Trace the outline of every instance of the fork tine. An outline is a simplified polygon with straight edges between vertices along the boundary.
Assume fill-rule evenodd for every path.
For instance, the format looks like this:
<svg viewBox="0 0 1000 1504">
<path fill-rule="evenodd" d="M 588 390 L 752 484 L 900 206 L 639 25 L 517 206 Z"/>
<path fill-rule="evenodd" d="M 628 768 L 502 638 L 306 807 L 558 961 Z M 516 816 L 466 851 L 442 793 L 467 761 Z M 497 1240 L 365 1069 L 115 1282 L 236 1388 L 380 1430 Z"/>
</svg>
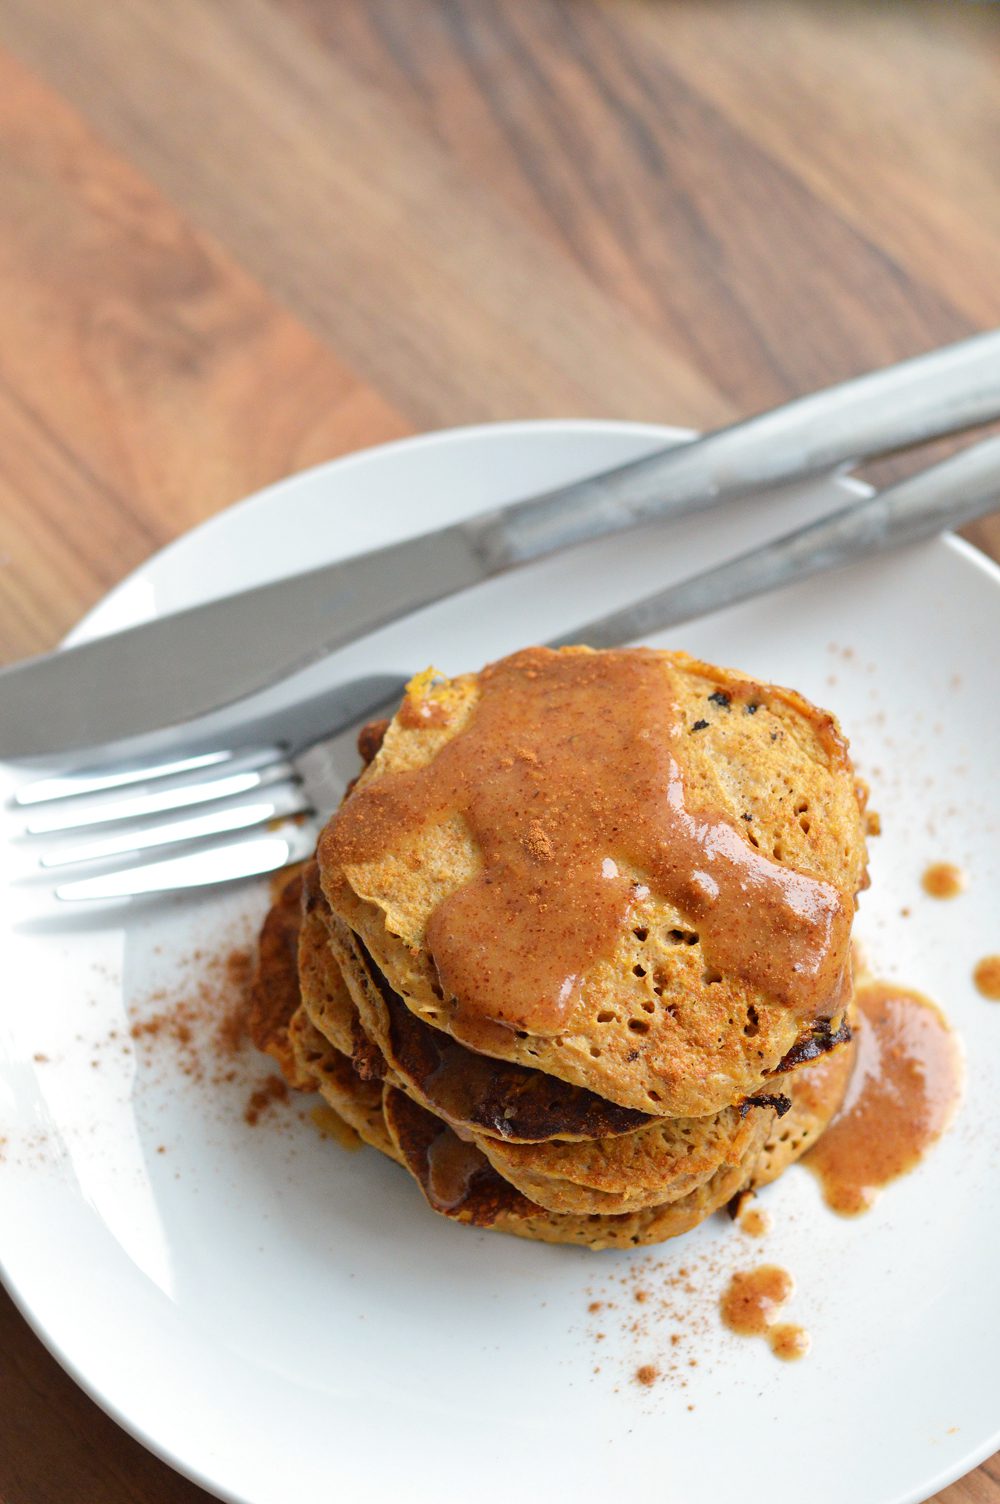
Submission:
<svg viewBox="0 0 1000 1504">
<path fill-rule="evenodd" d="M 285 749 L 274 745 L 234 750 L 222 749 L 167 762 L 139 763 L 113 770 L 94 769 L 87 771 L 38 779 L 20 788 L 12 798 L 15 806 L 30 806 L 145 783 L 213 767 L 229 773 L 268 764 L 286 755 Z"/>
<path fill-rule="evenodd" d="M 110 836 L 59 847 L 39 858 L 39 866 L 49 869 L 98 861 L 156 848 L 197 841 L 310 812 L 312 807 L 301 785 L 280 785 L 268 797 L 250 802 L 228 803 L 218 810 L 186 819 L 176 819 Z"/>
<path fill-rule="evenodd" d="M 55 889 L 55 897 L 64 901 L 113 899 L 214 885 L 273 872 L 311 856 L 315 842 L 315 830 L 309 822 L 302 826 L 289 823 L 283 830 L 249 840 L 244 839 L 200 851 L 196 854 L 143 865 L 104 875 L 63 884 Z"/>
<path fill-rule="evenodd" d="M 281 761 L 265 767 L 173 787 L 146 794 L 94 803 L 90 802 L 76 808 L 57 807 L 55 812 L 34 820 L 27 825 L 25 834 L 31 836 L 52 834 L 115 822 L 140 819 L 204 803 L 230 798 L 284 780 L 297 781 L 296 771 L 288 761 Z"/>
</svg>

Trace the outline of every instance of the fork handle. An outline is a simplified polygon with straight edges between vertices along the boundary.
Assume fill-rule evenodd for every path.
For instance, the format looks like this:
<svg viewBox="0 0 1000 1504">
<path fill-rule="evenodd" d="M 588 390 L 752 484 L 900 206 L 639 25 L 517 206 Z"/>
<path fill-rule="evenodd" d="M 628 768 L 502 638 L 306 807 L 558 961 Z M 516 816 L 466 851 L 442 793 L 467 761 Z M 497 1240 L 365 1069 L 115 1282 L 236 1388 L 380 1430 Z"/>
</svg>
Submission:
<svg viewBox="0 0 1000 1504">
<path fill-rule="evenodd" d="M 594 620 L 555 640 L 551 646 L 585 643 L 598 649 L 633 641 L 814 574 L 854 562 L 875 553 L 924 539 L 946 528 L 959 526 L 1000 507 L 1000 436 L 983 441 L 906 480 L 722 564 L 651 595 L 625 609 Z"/>
<path fill-rule="evenodd" d="M 810 395 L 688 443 L 661 450 L 629 464 L 470 520 L 462 528 L 478 557 L 491 573 L 569 545 L 651 520 L 675 517 L 717 504 L 737 494 L 751 494 L 778 484 L 909 447 L 1000 418 L 1000 331 L 991 331 Z"/>
</svg>

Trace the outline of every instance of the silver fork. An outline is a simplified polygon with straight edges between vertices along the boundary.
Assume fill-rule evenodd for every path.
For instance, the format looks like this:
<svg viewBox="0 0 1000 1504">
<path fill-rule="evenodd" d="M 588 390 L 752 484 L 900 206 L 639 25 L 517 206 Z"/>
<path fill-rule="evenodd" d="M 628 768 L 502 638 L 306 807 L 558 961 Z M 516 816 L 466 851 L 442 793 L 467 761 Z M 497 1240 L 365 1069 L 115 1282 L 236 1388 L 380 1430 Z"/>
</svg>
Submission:
<svg viewBox="0 0 1000 1504">
<path fill-rule="evenodd" d="M 59 837 L 61 844 L 40 849 L 39 866 L 46 871 L 106 864 L 154 850 L 158 858 L 58 884 L 54 892 L 61 900 L 112 899 L 197 887 L 270 873 L 311 855 L 319 824 L 337 804 L 352 770 L 344 762 L 343 731 L 380 710 L 388 715 L 398 702 L 406 681 L 382 676 L 346 687 L 343 702 L 327 707 L 328 735 L 301 747 L 268 744 L 254 748 L 210 750 L 165 763 L 73 773 L 28 784 L 15 795 L 15 806 L 29 813 L 22 838 L 30 845 Z M 581 643 L 603 648 L 627 643 L 815 574 L 956 527 L 1000 508 L 1000 439 L 990 438 L 896 485 L 652 595 L 619 612 L 590 621 L 555 640 L 553 646 Z"/>
<path fill-rule="evenodd" d="M 62 900 L 114 899 L 202 886 L 276 871 L 310 856 L 321 823 L 338 803 L 348 779 L 357 772 L 357 755 L 347 729 L 396 709 L 405 687 L 404 677 L 380 674 L 351 682 L 284 716 L 296 722 L 293 739 L 219 749 L 193 750 L 189 755 L 69 772 L 31 782 L 14 793 L 13 806 L 25 821 L 14 841 L 38 858 L 34 871 L 57 876 L 74 867 L 90 874 L 59 883 L 54 894 Z M 318 723 L 328 734 L 315 738 Z M 134 861 L 152 852 L 154 861 Z"/>
</svg>

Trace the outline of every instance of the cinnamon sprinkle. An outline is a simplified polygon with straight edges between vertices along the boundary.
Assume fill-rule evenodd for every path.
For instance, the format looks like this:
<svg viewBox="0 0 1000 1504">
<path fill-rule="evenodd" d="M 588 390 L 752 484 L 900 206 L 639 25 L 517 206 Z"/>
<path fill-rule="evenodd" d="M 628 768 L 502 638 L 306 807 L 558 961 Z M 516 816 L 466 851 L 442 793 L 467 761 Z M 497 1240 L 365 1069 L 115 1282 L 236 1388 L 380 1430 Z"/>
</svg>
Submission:
<svg viewBox="0 0 1000 1504">
<path fill-rule="evenodd" d="M 260 1073 L 261 1059 L 246 1033 L 255 956 L 251 946 L 233 946 L 213 956 L 198 948 L 187 958 L 192 980 L 173 989 L 160 989 L 147 999 L 146 1008 L 134 1019 L 128 1034 L 146 1072 L 177 1072 L 193 1084 L 215 1088 L 245 1085 L 247 1095 L 241 1118 L 249 1126 L 255 1126 L 289 1100 L 288 1088 L 281 1075 Z"/>
<path fill-rule="evenodd" d="M 287 1101 L 289 1096 L 288 1085 L 282 1076 L 270 1075 L 251 1093 L 243 1114 L 244 1121 L 251 1126 L 255 1126 L 266 1111 L 276 1103 Z"/>
</svg>

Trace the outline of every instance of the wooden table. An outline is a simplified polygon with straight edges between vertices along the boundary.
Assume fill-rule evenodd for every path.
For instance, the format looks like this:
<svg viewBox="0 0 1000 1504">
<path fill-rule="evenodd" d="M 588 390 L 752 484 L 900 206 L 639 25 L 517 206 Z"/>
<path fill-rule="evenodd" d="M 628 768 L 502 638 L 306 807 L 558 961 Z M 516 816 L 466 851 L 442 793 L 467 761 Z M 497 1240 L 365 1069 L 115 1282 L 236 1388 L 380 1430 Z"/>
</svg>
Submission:
<svg viewBox="0 0 1000 1504">
<path fill-rule="evenodd" d="M 1000 4 L 846 0 L 228 0 L 0 0 L 0 650 L 8 660 L 49 646 L 126 571 L 191 525 L 286 471 L 416 430 L 481 420 L 574 414 L 711 424 L 1000 322 Z M 0 1307 L 0 1501 L 4 1504 L 183 1504 L 208 1497 L 147 1454 L 81 1395 L 5 1300 Z M 1000 1462 L 997 1458 L 938 1497 L 949 1504 L 999 1504 Z M 969 532 L 1000 557 L 1000 519 Z"/>
</svg>

